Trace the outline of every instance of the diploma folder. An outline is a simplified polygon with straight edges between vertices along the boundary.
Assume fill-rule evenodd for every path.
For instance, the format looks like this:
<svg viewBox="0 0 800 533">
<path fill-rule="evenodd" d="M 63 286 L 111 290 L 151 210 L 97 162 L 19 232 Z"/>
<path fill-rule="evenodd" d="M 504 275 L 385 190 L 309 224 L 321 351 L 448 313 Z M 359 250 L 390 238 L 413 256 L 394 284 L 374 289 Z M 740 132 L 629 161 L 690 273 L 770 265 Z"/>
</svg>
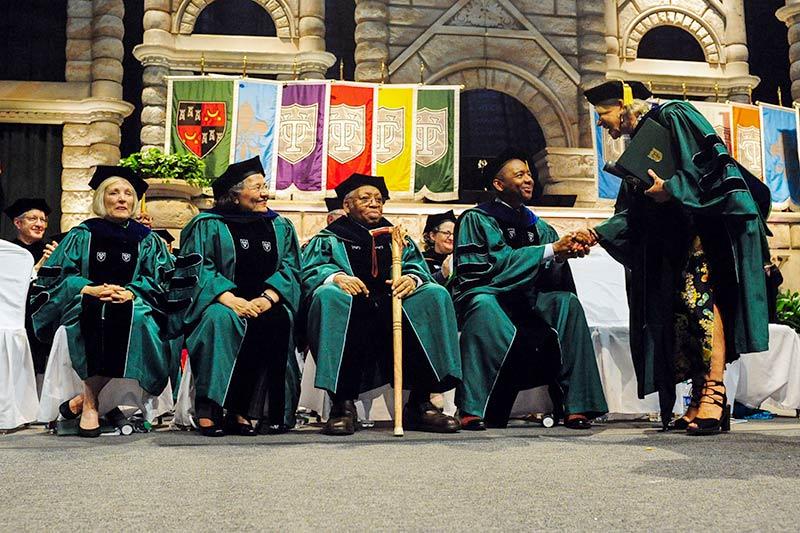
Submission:
<svg viewBox="0 0 800 533">
<path fill-rule="evenodd" d="M 668 180 L 675 174 L 676 168 L 670 131 L 657 122 L 648 118 L 631 139 L 626 149 L 614 163 L 607 163 L 604 170 L 645 189 L 649 189 L 654 181 L 648 173 L 648 169 L 652 169 L 661 179 Z"/>
</svg>

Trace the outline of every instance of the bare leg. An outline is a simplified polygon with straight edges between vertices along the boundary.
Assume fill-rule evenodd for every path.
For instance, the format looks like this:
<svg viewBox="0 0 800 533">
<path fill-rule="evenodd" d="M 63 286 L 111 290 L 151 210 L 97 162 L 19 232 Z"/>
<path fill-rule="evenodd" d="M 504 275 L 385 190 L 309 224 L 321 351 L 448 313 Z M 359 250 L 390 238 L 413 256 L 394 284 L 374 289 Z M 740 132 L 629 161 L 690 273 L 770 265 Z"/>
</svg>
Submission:
<svg viewBox="0 0 800 533">
<path fill-rule="evenodd" d="M 102 389 L 111 379 L 107 377 L 97 376 L 93 376 L 84 380 L 83 408 L 80 421 L 80 427 L 89 430 L 99 427 L 98 397 Z"/>
<path fill-rule="evenodd" d="M 83 408 L 84 394 L 80 393 L 69 400 L 69 408 L 71 412 L 76 414 L 76 415 L 81 413 Z"/>
<path fill-rule="evenodd" d="M 709 371 L 705 379 L 722 382 L 724 377 L 724 372 L 726 357 L 726 351 L 724 329 L 722 319 L 718 308 L 715 304 L 713 308 L 714 314 L 714 326 L 712 340 L 712 353 Z M 724 386 L 709 386 L 704 389 L 703 393 L 707 398 L 701 402 L 696 416 L 700 418 L 721 418 L 723 408 L 709 401 L 708 396 L 714 391 L 718 392 L 717 399 L 721 399 L 721 394 L 724 393 Z M 690 427 L 697 426 L 694 424 L 690 424 Z"/>
</svg>

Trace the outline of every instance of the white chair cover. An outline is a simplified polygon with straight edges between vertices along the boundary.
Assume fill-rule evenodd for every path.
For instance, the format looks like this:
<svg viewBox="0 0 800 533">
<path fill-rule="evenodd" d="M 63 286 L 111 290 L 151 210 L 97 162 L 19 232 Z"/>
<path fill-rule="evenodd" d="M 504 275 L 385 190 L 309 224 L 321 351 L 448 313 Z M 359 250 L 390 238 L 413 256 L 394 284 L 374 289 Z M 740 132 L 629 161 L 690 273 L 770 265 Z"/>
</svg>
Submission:
<svg viewBox="0 0 800 533">
<path fill-rule="evenodd" d="M 36 380 L 31 352 L 25 328 L 25 310 L 30 281 L 34 275 L 33 258 L 28 251 L 7 241 L 0 240 L 0 320 L 0 430 L 12 429 L 35 421 L 38 407 Z"/>
<path fill-rule="evenodd" d="M 740 359 L 740 373 L 736 400 L 750 407 L 757 408 L 768 399 L 784 409 L 800 409 L 800 336 L 789 326 L 774 324 L 769 325 L 769 351 L 744 355 Z"/>
<path fill-rule="evenodd" d="M 69 352 L 66 330 L 62 325 L 56 332 L 46 367 L 37 419 L 43 423 L 58 419 L 60 404 L 83 392 L 83 383 L 73 368 Z M 162 393 L 156 397 L 144 391 L 134 379 L 114 378 L 102 390 L 99 397 L 99 411 L 101 415 L 116 407 L 129 411 L 140 410 L 149 422 L 173 410 L 172 388 L 169 382 Z"/>
</svg>

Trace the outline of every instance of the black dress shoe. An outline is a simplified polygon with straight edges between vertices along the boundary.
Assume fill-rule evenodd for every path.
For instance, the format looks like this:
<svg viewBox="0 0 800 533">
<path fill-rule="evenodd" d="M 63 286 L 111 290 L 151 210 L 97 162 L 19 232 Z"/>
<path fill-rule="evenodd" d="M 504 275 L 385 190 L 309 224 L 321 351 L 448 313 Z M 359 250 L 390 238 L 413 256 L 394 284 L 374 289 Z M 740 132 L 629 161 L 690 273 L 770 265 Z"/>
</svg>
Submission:
<svg viewBox="0 0 800 533">
<path fill-rule="evenodd" d="M 256 436 L 257 432 L 251 423 L 243 423 L 239 421 L 236 415 L 230 414 L 225 417 L 223 428 L 224 433 L 227 435 L 252 436 Z"/>
<path fill-rule="evenodd" d="M 356 429 L 357 411 L 354 402 L 350 400 L 340 402 L 336 402 L 332 406 L 329 418 L 322 430 L 323 434 L 336 436 L 343 435 L 353 435 Z"/>
<path fill-rule="evenodd" d="M 592 425 L 590 420 L 584 416 L 580 415 L 570 419 L 569 420 L 568 415 L 564 420 L 564 425 L 566 428 L 580 430 L 590 429 Z"/>
<path fill-rule="evenodd" d="M 415 405 L 407 404 L 404 409 L 403 416 L 403 423 L 404 429 L 415 431 L 421 431 L 439 433 L 453 433 L 459 431 L 461 428 L 459 421 L 454 417 L 444 414 L 442 409 L 437 408 L 429 400 Z"/>
<path fill-rule="evenodd" d="M 486 430 L 485 422 L 482 418 L 475 416 L 470 415 L 466 415 L 460 419 L 461 429 L 469 431 L 482 431 Z"/>
<path fill-rule="evenodd" d="M 287 425 L 282 423 L 274 424 L 270 424 L 269 420 L 263 419 L 258 422 L 256 429 L 257 433 L 261 435 L 270 435 L 283 434 L 289 432 L 291 428 Z"/>
<path fill-rule="evenodd" d="M 223 430 L 223 426 L 219 423 L 218 419 L 211 419 L 214 425 L 208 426 L 201 426 L 198 418 L 196 426 L 198 433 L 203 436 L 210 437 L 221 437 L 225 435 L 225 431 Z"/>
<path fill-rule="evenodd" d="M 81 413 L 74 413 L 71 409 L 69 404 L 71 400 L 67 400 L 59 405 L 59 412 L 63 419 L 68 420 L 73 420 L 79 417 Z"/>
</svg>

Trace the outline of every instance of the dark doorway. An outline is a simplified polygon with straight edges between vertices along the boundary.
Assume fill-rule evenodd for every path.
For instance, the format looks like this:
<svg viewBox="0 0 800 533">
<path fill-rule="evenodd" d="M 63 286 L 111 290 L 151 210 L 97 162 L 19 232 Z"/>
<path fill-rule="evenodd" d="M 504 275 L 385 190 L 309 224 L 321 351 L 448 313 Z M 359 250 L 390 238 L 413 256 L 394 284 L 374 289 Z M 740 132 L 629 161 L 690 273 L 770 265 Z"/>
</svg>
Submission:
<svg viewBox="0 0 800 533">
<path fill-rule="evenodd" d="M 327 70 L 326 77 L 330 79 L 340 79 L 339 61 L 344 61 L 344 80 L 355 80 L 355 41 L 354 37 L 355 31 L 355 0 L 325 0 L 325 21 L 326 31 L 325 38 L 327 51 L 336 56 L 337 62 Z"/>
<path fill-rule="evenodd" d="M 643 36 L 638 46 L 637 57 L 643 59 L 677 60 L 682 61 L 705 62 L 705 55 L 703 49 L 693 35 L 681 28 L 667 25 L 653 28 Z"/>
<path fill-rule="evenodd" d="M 52 210 L 46 236 L 54 235 L 60 232 L 61 203 L 61 181 L 62 125 L 11 124 L 0 124 L 0 166 L 2 170 L 0 177 L 0 203 L 4 209 L 20 197 L 35 197 L 44 198 Z M 0 238 L 13 239 L 16 235 L 12 221 L 4 213 L 0 222 Z"/>
<path fill-rule="evenodd" d="M 268 11 L 261 5 L 251 0 L 216 0 L 201 11 L 197 18 L 193 32 L 195 34 L 232 35 L 245 35 L 250 36 L 273 37 L 277 35 L 275 25 Z"/>
<path fill-rule="evenodd" d="M 27 0 L 25 1 L 8 1 L 0 2 L 0 80 L 6 80 L 65 82 L 67 1 Z"/>
<path fill-rule="evenodd" d="M 507 147 L 512 146 L 527 153 L 531 159 L 546 146 L 544 135 L 534 115 L 520 102 L 511 96 L 497 91 L 486 89 L 476 89 L 462 92 L 460 102 L 460 201 L 471 202 L 476 200 L 476 192 L 485 190 L 485 178 L 481 170 L 482 161 L 490 161 Z M 540 186 L 537 181 L 537 193 Z"/>
</svg>

